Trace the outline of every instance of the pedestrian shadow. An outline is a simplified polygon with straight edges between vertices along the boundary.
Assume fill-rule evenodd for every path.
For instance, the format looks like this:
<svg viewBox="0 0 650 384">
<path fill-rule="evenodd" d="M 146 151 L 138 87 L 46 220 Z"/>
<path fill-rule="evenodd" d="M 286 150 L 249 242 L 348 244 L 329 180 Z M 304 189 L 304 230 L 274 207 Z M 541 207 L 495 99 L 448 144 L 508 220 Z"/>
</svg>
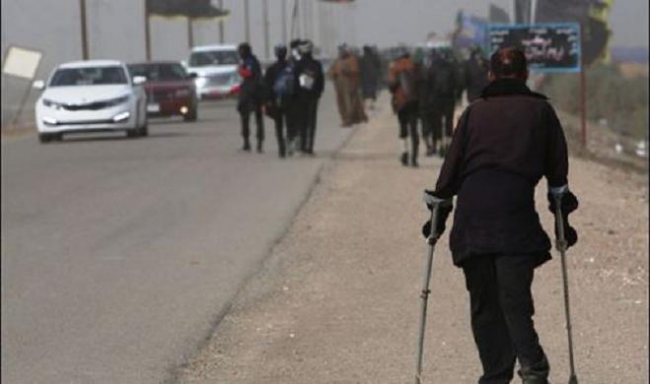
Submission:
<svg viewBox="0 0 650 384">
<path fill-rule="evenodd" d="M 362 153 L 342 152 L 343 153 L 334 154 L 334 159 L 338 161 L 353 162 L 369 162 L 386 161 L 390 161 L 394 162 L 399 158 L 399 154 L 391 152 L 366 152 Z"/>
<path fill-rule="evenodd" d="M 127 135 L 123 135 L 117 136 L 118 135 L 95 136 L 80 136 L 66 137 L 62 140 L 57 143 L 62 144 L 80 142 L 99 142 L 122 141 L 143 141 L 155 139 L 177 138 L 191 136 L 185 133 L 175 132 L 161 132 L 159 133 L 149 133 L 149 135 L 145 137 L 131 138 L 125 136 Z"/>
</svg>

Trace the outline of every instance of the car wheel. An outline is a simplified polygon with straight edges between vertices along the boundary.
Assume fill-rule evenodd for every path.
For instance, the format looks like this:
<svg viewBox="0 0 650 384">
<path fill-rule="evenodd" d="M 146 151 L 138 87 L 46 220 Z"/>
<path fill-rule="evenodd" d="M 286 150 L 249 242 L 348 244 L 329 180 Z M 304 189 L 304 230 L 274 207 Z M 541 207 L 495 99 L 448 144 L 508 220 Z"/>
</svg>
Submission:
<svg viewBox="0 0 650 384">
<path fill-rule="evenodd" d="M 185 122 L 193 122 L 197 121 L 198 117 L 198 112 L 196 107 L 190 111 L 189 112 L 189 113 L 184 116 L 183 117 Z"/>
<path fill-rule="evenodd" d="M 148 125 L 146 121 L 145 120 L 145 124 L 142 127 L 138 129 L 138 136 L 144 137 L 148 136 Z"/>
<path fill-rule="evenodd" d="M 48 143 L 52 141 L 52 136 L 51 134 L 39 133 L 38 136 L 39 142 L 43 144 L 44 144 Z"/>
</svg>

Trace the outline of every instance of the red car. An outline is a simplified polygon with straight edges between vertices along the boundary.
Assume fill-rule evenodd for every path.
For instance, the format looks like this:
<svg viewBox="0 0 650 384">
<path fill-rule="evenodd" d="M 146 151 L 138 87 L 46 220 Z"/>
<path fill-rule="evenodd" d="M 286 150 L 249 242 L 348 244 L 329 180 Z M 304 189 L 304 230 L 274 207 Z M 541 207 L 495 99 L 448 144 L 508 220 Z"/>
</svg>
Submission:
<svg viewBox="0 0 650 384">
<path fill-rule="evenodd" d="M 168 61 L 160 61 L 158 62 L 150 62 L 129 64 L 128 68 L 132 76 L 144 76 L 147 80 L 144 86 L 147 97 L 147 115 L 152 117 L 182 116 L 185 121 L 196 121 L 198 116 L 198 103 L 194 80 L 196 75 L 188 74 L 180 62 Z"/>
</svg>

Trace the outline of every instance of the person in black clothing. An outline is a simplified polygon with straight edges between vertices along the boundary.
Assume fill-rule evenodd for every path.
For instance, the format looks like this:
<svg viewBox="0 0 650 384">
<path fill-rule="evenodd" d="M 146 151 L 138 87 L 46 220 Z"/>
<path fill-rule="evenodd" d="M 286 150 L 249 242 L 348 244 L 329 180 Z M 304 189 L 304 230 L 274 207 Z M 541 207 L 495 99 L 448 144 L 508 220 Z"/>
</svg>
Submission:
<svg viewBox="0 0 650 384">
<path fill-rule="evenodd" d="M 368 108 L 372 110 L 376 101 L 377 95 L 377 90 L 381 68 L 381 64 L 378 56 L 370 46 L 363 46 L 363 55 L 360 60 L 361 83 L 362 87 L 362 95 L 364 102 L 368 102 Z"/>
<path fill-rule="evenodd" d="M 240 57 L 240 63 L 237 71 L 243 80 L 240 86 L 240 91 L 237 108 L 241 117 L 242 131 L 242 135 L 244 142 L 242 150 L 247 151 L 251 150 L 249 138 L 250 132 L 250 115 L 254 112 L 257 126 L 257 150 L 260 154 L 263 150 L 264 132 L 264 124 L 262 111 L 262 107 L 264 96 L 261 66 L 248 43 L 243 43 L 238 46 L 238 53 Z"/>
<path fill-rule="evenodd" d="M 481 96 L 481 93 L 485 87 L 489 83 L 488 76 L 488 63 L 484 58 L 479 48 L 476 48 L 471 51 L 470 57 L 465 63 L 464 69 L 465 77 L 465 86 L 467 90 L 467 99 L 470 104 L 472 102 Z"/>
<path fill-rule="evenodd" d="M 456 103 L 458 87 L 457 72 L 450 52 L 444 51 L 434 53 L 432 67 L 433 67 L 431 96 L 432 114 L 431 130 L 433 137 L 433 148 L 436 148 L 440 140 L 440 156 L 444 157 L 448 144 L 448 140 L 452 137 L 454 115 Z M 437 150 L 433 149 L 434 154 Z"/>
<path fill-rule="evenodd" d="M 268 68 L 264 76 L 265 89 L 267 93 L 265 108 L 266 114 L 274 120 L 280 158 L 286 157 L 286 150 L 284 128 L 286 121 L 286 109 L 290 98 L 293 94 L 294 83 L 294 74 L 288 66 L 287 57 L 287 47 L 284 45 L 277 45 L 274 50 L 277 61 Z"/>
<path fill-rule="evenodd" d="M 314 142 L 317 124 L 317 119 L 318 103 L 324 89 L 324 75 L 321 63 L 313 58 L 313 44 L 309 41 L 302 41 L 298 47 L 300 56 L 296 72 L 299 84 L 297 96 L 301 106 L 300 111 L 300 148 L 302 153 L 313 155 Z"/>
<path fill-rule="evenodd" d="M 299 47 L 301 43 L 301 39 L 295 39 L 290 42 L 289 55 L 286 71 L 290 72 L 293 76 L 292 89 L 291 94 L 286 97 L 286 116 L 287 134 L 286 147 L 287 155 L 292 156 L 298 148 L 301 126 L 303 104 L 298 96 L 299 81 L 297 74 L 299 64 L 301 57 Z"/>
<path fill-rule="evenodd" d="M 534 194 L 536 185 L 542 177 L 546 178 L 549 190 L 549 208 L 554 213 L 555 203 L 551 193 L 561 194 L 565 225 L 564 231 L 569 247 L 577 243 L 577 234 L 568 221 L 568 215 L 578 207 L 577 198 L 568 190 L 568 162 L 567 147 L 563 130 L 554 110 L 545 96 L 531 91 L 525 84 L 528 74 L 526 58 L 521 50 L 514 48 L 502 48 L 491 57 L 490 83 L 483 91 L 480 97 L 465 110 L 454 133 L 450 148 L 441 169 L 433 196 L 446 201 L 439 212 L 438 231 L 428 241 L 434 243 L 443 232 L 445 219 L 452 209 L 451 198 L 457 194 L 457 205 L 450 237 L 450 245 L 454 264 L 463 269 L 470 298 L 472 329 L 483 369 L 479 383 L 510 383 L 514 374 L 515 360 L 519 360 L 519 372 L 524 384 L 546 384 L 550 367 L 533 324 L 534 308 L 531 287 L 535 269 L 551 258 L 550 254 L 551 242 L 541 226 L 535 207 Z M 428 221 L 422 231 L 431 230 Z"/>
</svg>

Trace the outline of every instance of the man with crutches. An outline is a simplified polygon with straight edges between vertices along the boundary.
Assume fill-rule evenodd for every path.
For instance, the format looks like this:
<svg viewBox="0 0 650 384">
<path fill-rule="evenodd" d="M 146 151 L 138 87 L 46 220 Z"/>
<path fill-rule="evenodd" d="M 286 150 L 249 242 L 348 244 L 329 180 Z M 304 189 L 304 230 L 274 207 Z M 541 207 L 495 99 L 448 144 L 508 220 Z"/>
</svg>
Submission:
<svg viewBox="0 0 650 384">
<path fill-rule="evenodd" d="M 546 384 L 550 368 L 533 323 L 534 308 L 531 287 L 535 269 L 550 259 L 551 242 L 541 226 L 534 202 L 535 187 L 543 176 L 548 182 L 550 209 L 558 216 L 556 232 L 562 252 L 577 242 L 577 233 L 569 224 L 568 215 L 578 207 L 577 199 L 568 188 L 568 158 L 566 142 L 561 124 L 546 97 L 530 90 L 525 83 L 528 77 L 527 61 L 523 52 L 515 48 L 502 48 L 493 54 L 490 64 L 490 82 L 479 98 L 464 111 L 455 130 L 434 191 L 427 193 L 427 202 L 436 215 L 444 201 L 449 207 L 452 196 L 457 196 L 453 227 L 450 236 L 450 245 L 454 264 L 463 269 L 471 307 L 471 325 L 483 371 L 478 384 L 506 384 L 512 381 L 517 360 L 520 367 L 518 373 L 524 384 Z M 436 218 L 434 226 L 429 220 L 422 230 L 432 248 L 444 229 L 444 217 Z M 571 384 L 577 382 L 571 358 Z M 428 277 L 423 292 L 423 302 L 428 295 Z M 417 383 L 420 373 L 422 359 L 418 356 Z"/>
</svg>

